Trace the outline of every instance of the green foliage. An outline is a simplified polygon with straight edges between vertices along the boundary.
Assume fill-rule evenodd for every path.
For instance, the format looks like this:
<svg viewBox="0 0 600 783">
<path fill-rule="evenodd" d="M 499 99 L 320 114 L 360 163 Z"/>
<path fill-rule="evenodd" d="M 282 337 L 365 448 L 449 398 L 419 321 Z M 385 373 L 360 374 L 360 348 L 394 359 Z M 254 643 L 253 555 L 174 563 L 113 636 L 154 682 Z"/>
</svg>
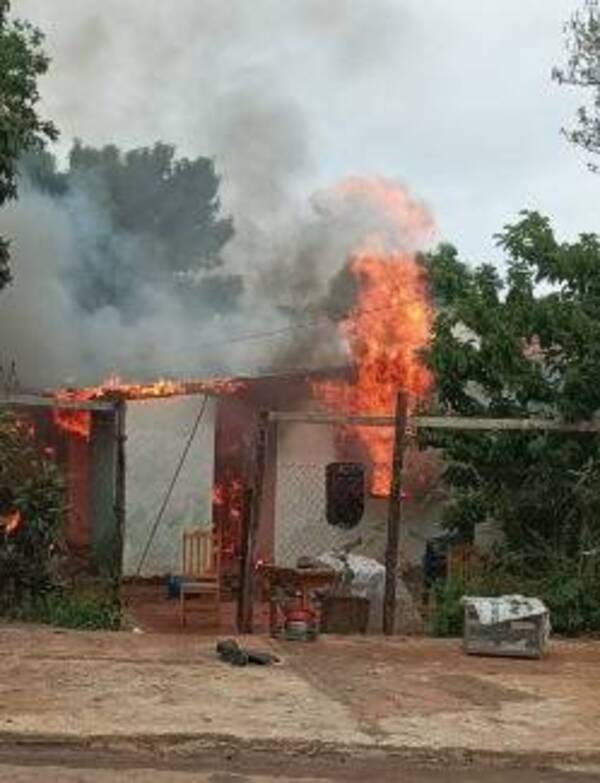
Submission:
<svg viewBox="0 0 600 783">
<path fill-rule="evenodd" d="M 600 150 L 600 8 L 597 0 L 584 0 L 582 8 L 573 14 L 565 28 L 568 58 L 566 68 L 554 68 L 552 77 L 559 83 L 589 90 L 593 96 L 589 106 L 581 106 L 577 112 L 577 124 L 575 128 L 563 132 L 571 142 L 589 152 L 597 155 Z M 591 170 L 597 170 L 597 164 L 590 164 Z"/>
<path fill-rule="evenodd" d="M 99 186 L 104 190 L 113 224 L 117 229 L 132 234 L 145 234 L 154 241 L 168 243 L 169 249 L 168 262 L 175 271 L 187 271 L 192 268 L 208 268 L 217 264 L 217 254 L 233 233 L 232 220 L 219 218 L 220 203 L 218 198 L 219 178 L 215 172 L 213 160 L 204 157 L 176 159 L 174 146 L 158 143 L 152 148 L 135 149 L 122 154 L 114 145 L 98 150 L 76 142 L 70 154 L 70 177 L 91 181 L 93 187 Z"/>
<path fill-rule="evenodd" d="M 163 143 L 124 152 L 112 144 L 98 150 L 76 141 L 70 153 L 68 170 L 59 172 L 55 158 L 47 153 L 29 154 L 22 162 L 24 172 L 35 188 L 52 197 L 61 199 L 68 209 L 78 241 L 79 269 L 73 269 L 71 277 L 76 299 L 85 310 L 92 311 L 109 306 L 134 315 L 137 311 L 137 295 L 144 286 L 174 292 L 184 306 L 199 310 L 225 312 L 235 307 L 242 289 L 241 277 L 221 274 L 219 268 L 222 264 L 221 251 L 233 235 L 232 219 L 220 216 L 219 181 L 212 158 L 200 157 L 194 159 L 178 158 L 174 147 Z"/>
<path fill-rule="evenodd" d="M 593 418 L 600 407 L 600 243 L 596 235 L 583 235 L 574 243 L 558 243 L 547 219 L 536 213 L 523 213 L 521 220 L 505 229 L 496 239 L 506 255 L 506 273 L 502 278 L 487 266 L 472 269 L 461 263 L 455 250 L 445 245 L 425 258 L 439 310 L 427 359 L 436 377 L 439 409 L 448 413 L 497 417 L 564 417 L 569 420 Z M 424 435 L 424 442 L 442 448 L 446 466 L 444 478 L 451 493 L 445 511 L 445 525 L 471 534 L 478 523 L 492 519 L 502 527 L 507 548 L 463 589 L 471 594 L 490 595 L 515 592 L 540 596 L 550 607 L 554 629 L 566 635 L 600 630 L 600 580 L 598 558 L 585 553 L 600 547 L 600 439 L 593 435 L 567 435 L 554 432 L 450 432 Z M 434 631 L 443 635 L 457 631 L 460 593 L 455 584 L 440 587 L 434 624 Z"/>
<path fill-rule="evenodd" d="M 461 603 L 462 598 L 466 593 L 465 586 L 461 580 L 453 578 L 437 582 L 434 586 L 434 608 L 431 619 L 431 632 L 438 637 L 454 637 L 462 635 L 464 622 L 464 610 Z"/>
<path fill-rule="evenodd" d="M 10 0 L 0 0 L 0 206 L 17 195 L 17 179 L 19 160 L 23 152 L 42 147 L 45 141 L 55 139 L 58 134 L 53 124 L 40 118 L 37 109 L 39 98 L 37 83 L 40 76 L 47 72 L 49 61 L 42 49 L 43 37 L 40 31 L 26 22 L 9 19 Z M 0 236 L 0 289 L 10 281 L 8 242 Z"/>
<path fill-rule="evenodd" d="M 54 463 L 39 454 L 32 441 L 27 424 L 7 414 L 0 414 L 0 517 L 5 520 L 14 513 L 20 513 L 22 521 L 14 531 L 7 531 L 6 524 L 0 525 L 0 614 L 20 609 L 32 611 L 41 606 L 54 585 L 60 551 L 62 522 L 64 511 L 64 490 L 61 477 Z"/>
<path fill-rule="evenodd" d="M 538 597 L 548 606 L 553 632 L 563 636 L 574 636 L 600 633 L 600 548 L 583 551 L 575 556 L 568 556 L 545 549 L 535 554 L 536 570 L 529 565 L 527 553 L 518 555 L 507 550 L 498 551 L 488 560 L 465 582 L 454 579 L 438 583 L 434 589 L 434 606 L 431 619 L 431 632 L 437 636 L 461 636 L 463 628 L 464 611 L 461 602 L 463 595 L 496 596 L 516 593 Z"/>
<path fill-rule="evenodd" d="M 501 278 L 497 271 L 485 265 L 472 269 L 460 262 L 455 249 L 445 245 L 425 258 L 435 298 L 441 306 L 434 327 L 433 341 L 426 357 L 436 379 L 439 407 L 442 412 L 478 416 L 591 418 L 600 408 L 600 244 L 596 235 L 583 235 L 574 243 L 558 243 L 547 219 L 536 213 L 525 212 L 517 223 L 506 227 L 496 240 L 506 255 L 506 274 Z M 425 442 L 443 449 L 447 466 L 445 477 L 451 493 L 445 516 L 446 526 L 468 532 L 484 519 L 494 519 L 502 525 L 509 547 L 517 552 L 528 548 L 530 569 L 536 569 L 536 552 L 547 546 L 567 557 L 577 557 L 582 537 L 600 526 L 600 438 L 588 435 L 571 436 L 549 432 L 448 432 L 426 435 Z"/>
<path fill-rule="evenodd" d="M 109 596 L 104 595 L 56 591 L 50 594 L 41 611 L 37 616 L 37 620 L 59 627 L 83 630 L 119 630 L 121 626 L 121 610 L 118 602 Z"/>
</svg>

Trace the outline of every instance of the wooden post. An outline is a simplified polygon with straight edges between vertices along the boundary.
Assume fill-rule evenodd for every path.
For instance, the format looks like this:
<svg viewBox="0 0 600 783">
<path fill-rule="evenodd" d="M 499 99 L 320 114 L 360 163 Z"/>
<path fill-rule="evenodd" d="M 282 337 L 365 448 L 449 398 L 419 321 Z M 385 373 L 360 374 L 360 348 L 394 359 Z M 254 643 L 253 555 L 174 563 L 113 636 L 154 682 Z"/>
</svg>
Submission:
<svg viewBox="0 0 600 783">
<path fill-rule="evenodd" d="M 266 459 L 266 455 L 269 420 L 269 411 L 261 411 L 259 416 L 254 467 L 254 473 L 250 511 L 247 561 L 248 565 L 247 569 L 244 602 L 245 614 L 243 621 L 243 633 L 253 633 L 253 618 L 255 583 L 253 570 L 254 566 L 257 533 L 259 528 Z"/>
<path fill-rule="evenodd" d="M 253 488 L 246 488 L 243 495 L 240 564 L 240 579 L 237 612 L 237 625 L 238 633 L 246 633 L 252 622 L 252 615 L 248 609 L 252 594 L 251 579 L 252 575 L 251 548 L 251 516 L 253 501 Z"/>
<path fill-rule="evenodd" d="M 396 405 L 394 445 L 392 471 L 392 480 L 388 514 L 387 537 L 387 545 L 385 557 L 385 589 L 383 611 L 383 632 L 387 635 L 393 635 L 395 628 L 396 598 L 396 586 L 401 517 L 401 500 L 404 442 L 407 423 L 407 395 L 401 391 L 397 396 Z"/>
<path fill-rule="evenodd" d="M 123 568 L 123 558 L 126 515 L 126 442 L 127 438 L 126 431 L 126 401 L 122 398 L 117 401 L 115 408 L 116 420 L 116 460 L 115 483 L 115 502 L 114 506 L 117 531 L 119 554 L 119 573 L 116 579 L 120 581 Z"/>
</svg>

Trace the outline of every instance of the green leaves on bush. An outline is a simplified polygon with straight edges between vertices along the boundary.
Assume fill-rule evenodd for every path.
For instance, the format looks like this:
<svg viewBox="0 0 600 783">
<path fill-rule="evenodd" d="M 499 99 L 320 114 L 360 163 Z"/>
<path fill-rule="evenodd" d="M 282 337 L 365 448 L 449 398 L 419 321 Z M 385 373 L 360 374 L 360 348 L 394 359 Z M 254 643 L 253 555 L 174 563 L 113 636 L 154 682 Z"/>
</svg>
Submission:
<svg viewBox="0 0 600 783">
<path fill-rule="evenodd" d="M 453 637 L 462 635 L 463 630 L 464 612 L 461 602 L 462 597 L 466 594 L 466 588 L 461 580 L 451 578 L 446 581 L 439 581 L 434 587 L 434 609 L 431 619 L 431 632 L 438 637 Z"/>
<path fill-rule="evenodd" d="M 107 596 L 90 595 L 58 592 L 49 595 L 42 612 L 37 619 L 59 627 L 83 630 L 119 630 L 121 626 L 121 609 L 119 603 Z"/>
<path fill-rule="evenodd" d="M 505 275 L 485 264 L 472 268 L 460 260 L 456 249 L 446 244 L 424 257 L 438 311 L 426 360 L 435 377 L 437 411 L 451 415 L 513 418 L 592 419 L 600 410 L 600 237 L 585 233 L 573 242 L 559 242 L 548 219 L 535 212 L 524 212 L 513 225 L 506 226 L 495 239 L 504 256 Z M 595 566 L 584 552 L 600 544 L 600 438 L 596 435 L 491 430 L 482 432 L 420 431 L 420 445 L 440 448 L 445 469 L 444 479 L 449 491 L 444 522 L 449 529 L 471 534 L 481 521 L 494 521 L 501 528 L 507 550 L 485 575 L 484 584 L 468 585 L 464 589 L 500 592 L 530 592 L 544 598 L 553 610 L 555 627 L 565 634 L 599 629 L 600 586 Z M 440 588 L 440 632 L 454 627 L 456 589 L 453 585 Z"/>
<path fill-rule="evenodd" d="M 56 583 L 61 544 L 62 523 L 65 511 L 65 496 L 62 478 L 56 465 L 38 451 L 29 430 L 29 423 L 10 414 L 0 414 L 0 514 L 19 512 L 22 521 L 14 531 L 0 530 L 0 613 L 12 613 L 16 611 L 34 611 L 40 607 Z"/>
<path fill-rule="evenodd" d="M 600 551 L 590 550 L 590 554 L 582 554 L 578 558 L 561 556 L 545 551 L 545 559 L 536 558 L 538 573 L 533 576 L 523 564 L 524 556 L 515 557 L 505 552 L 499 552 L 467 581 L 452 579 L 441 581 L 434 586 L 434 601 L 431 619 L 431 631 L 436 637 L 461 636 L 463 628 L 463 609 L 460 601 L 464 595 L 493 596 L 517 593 L 542 599 L 549 609 L 552 628 L 555 633 L 566 637 L 600 633 Z"/>
</svg>

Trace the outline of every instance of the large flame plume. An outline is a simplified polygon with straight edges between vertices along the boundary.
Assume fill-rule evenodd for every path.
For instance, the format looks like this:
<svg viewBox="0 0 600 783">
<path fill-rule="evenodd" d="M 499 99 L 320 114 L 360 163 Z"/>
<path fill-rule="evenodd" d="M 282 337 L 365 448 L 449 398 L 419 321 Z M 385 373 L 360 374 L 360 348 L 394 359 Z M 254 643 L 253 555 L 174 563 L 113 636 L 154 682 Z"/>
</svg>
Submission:
<svg viewBox="0 0 600 783">
<path fill-rule="evenodd" d="M 369 232 L 349 260 L 349 270 L 357 286 L 356 301 L 340 325 L 355 372 L 353 382 L 317 383 L 314 390 L 328 408 L 352 414 L 393 415 L 397 391 L 406 391 L 410 410 L 431 391 L 432 377 L 419 356 L 429 341 L 432 322 L 432 313 L 425 270 L 416 257 L 416 247 L 425 245 L 432 231 L 432 222 L 426 210 L 411 199 L 403 189 L 385 180 L 364 180 L 352 179 L 342 183 L 336 191 L 359 209 L 368 208 L 371 214 Z M 388 496 L 390 491 L 393 436 L 391 429 L 359 427 L 346 429 L 346 435 L 357 435 L 367 449 L 373 468 L 371 491 L 376 496 Z M 380 215 L 381 229 L 373 228 L 373 212 Z"/>
</svg>

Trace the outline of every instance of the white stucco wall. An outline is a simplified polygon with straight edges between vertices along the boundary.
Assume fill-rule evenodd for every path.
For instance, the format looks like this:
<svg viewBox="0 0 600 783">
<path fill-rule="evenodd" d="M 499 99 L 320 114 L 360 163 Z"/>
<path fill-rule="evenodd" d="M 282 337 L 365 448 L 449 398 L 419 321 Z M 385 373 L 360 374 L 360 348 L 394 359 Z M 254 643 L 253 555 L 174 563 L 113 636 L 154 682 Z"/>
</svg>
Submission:
<svg viewBox="0 0 600 783">
<path fill-rule="evenodd" d="M 127 511 L 124 540 L 123 572 L 127 576 L 134 575 L 157 515 L 184 449 L 202 403 L 202 396 L 191 396 L 130 402 L 127 407 Z M 156 576 L 179 572 L 181 531 L 187 527 L 212 524 L 212 497 L 214 466 L 214 448 L 215 400 L 208 400 L 202 421 L 142 570 L 142 576 Z"/>
</svg>

